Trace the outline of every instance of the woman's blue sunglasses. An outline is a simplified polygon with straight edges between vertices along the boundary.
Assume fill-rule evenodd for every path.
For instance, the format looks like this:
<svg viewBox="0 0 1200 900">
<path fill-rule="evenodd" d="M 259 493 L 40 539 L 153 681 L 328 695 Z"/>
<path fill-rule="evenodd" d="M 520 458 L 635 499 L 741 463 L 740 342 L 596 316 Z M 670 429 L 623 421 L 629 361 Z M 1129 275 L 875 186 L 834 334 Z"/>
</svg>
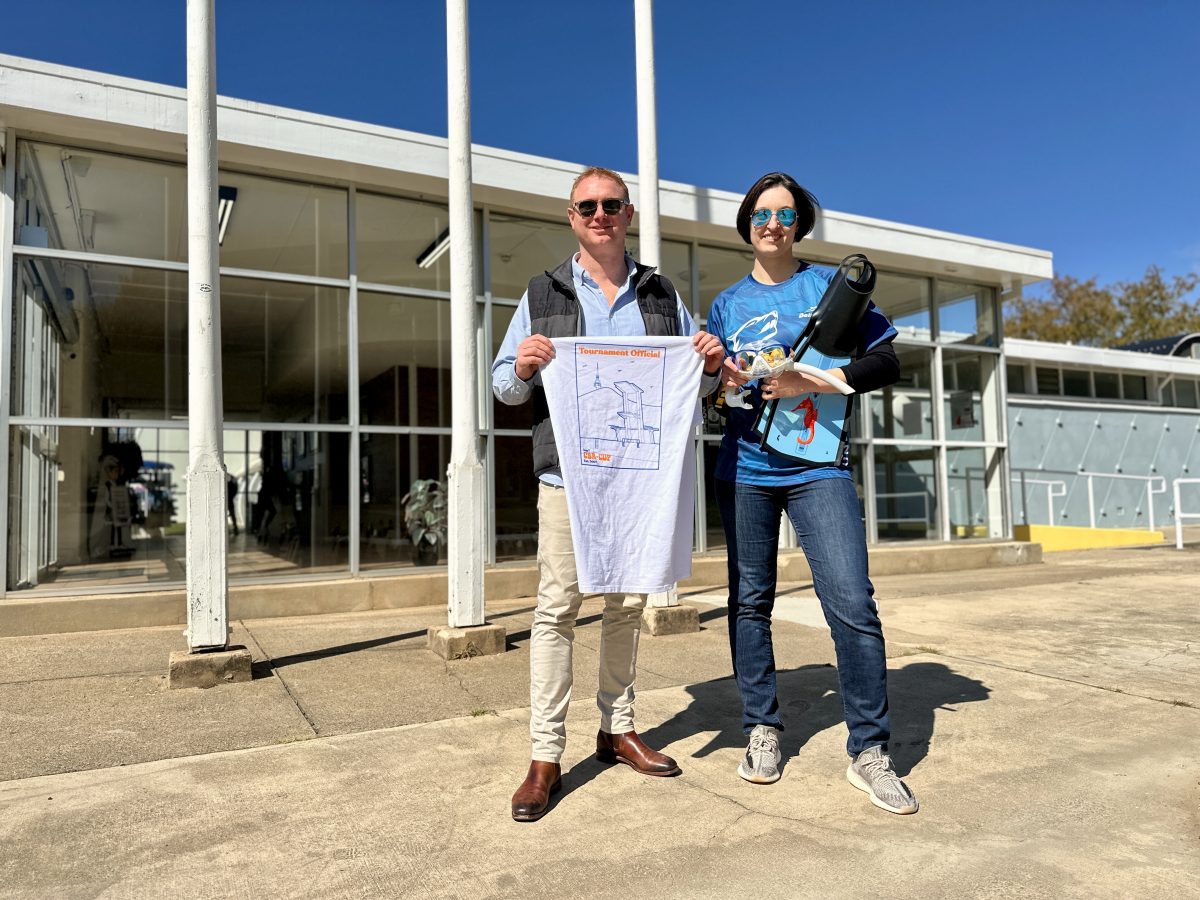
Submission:
<svg viewBox="0 0 1200 900">
<path fill-rule="evenodd" d="M 785 207 L 778 210 L 773 210 L 762 208 L 755 210 L 750 217 L 751 224 L 755 227 L 762 227 L 768 224 L 773 214 L 782 227 L 787 228 L 795 224 L 798 214 L 794 208 Z"/>
</svg>

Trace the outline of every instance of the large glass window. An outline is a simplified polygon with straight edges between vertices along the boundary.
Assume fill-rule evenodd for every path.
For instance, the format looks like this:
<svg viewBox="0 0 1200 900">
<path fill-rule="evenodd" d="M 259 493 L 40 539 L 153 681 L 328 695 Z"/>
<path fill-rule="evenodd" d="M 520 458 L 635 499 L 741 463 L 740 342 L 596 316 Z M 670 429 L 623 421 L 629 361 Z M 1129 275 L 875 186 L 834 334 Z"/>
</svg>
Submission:
<svg viewBox="0 0 1200 900">
<path fill-rule="evenodd" d="M 937 283 L 936 296 L 938 315 L 939 338 L 945 342 L 958 342 L 992 346 L 997 346 L 996 334 L 994 289 L 983 286 L 953 282 L 939 279 Z"/>
<path fill-rule="evenodd" d="M 246 480 L 245 499 L 250 521 L 231 551 L 230 577 L 343 571 L 348 567 L 349 517 L 349 433 L 252 431 L 246 434 L 245 447 L 257 447 L 257 458 L 250 457 L 242 470 L 232 473 Z"/>
<path fill-rule="evenodd" d="M 532 443 L 528 437 L 511 437 L 497 436 L 494 440 L 494 448 L 491 463 L 494 472 L 495 490 L 495 532 L 497 560 L 529 558 L 536 554 L 538 524 L 537 501 L 537 483 L 532 464 Z"/>
<path fill-rule="evenodd" d="M 186 414 L 186 347 L 187 281 L 184 273 L 28 258 L 18 261 L 15 272 L 14 321 L 16 331 L 12 409 L 14 415 L 125 418 L 165 418 Z"/>
<path fill-rule="evenodd" d="M 937 514 L 936 460 L 935 449 L 922 447 L 876 446 L 874 451 L 877 519 L 879 538 L 884 539 L 934 539 L 938 537 Z"/>
<path fill-rule="evenodd" d="M 656 270 L 671 282 L 683 300 L 686 308 L 693 313 L 691 285 L 691 246 L 685 243 L 663 240 L 660 245 L 661 260 Z M 640 243 L 637 234 L 630 234 L 627 239 L 627 251 L 636 259 L 640 259 Z"/>
<path fill-rule="evenodd" d="M 1001 504 L 1001 476 L 998 451 L 979 448 L 959 448 L 950 447 L 947 451 L 949 497 L 947 501 L 950 517 L 952 538 L 996 538 L 1004 536 L 1000 514 Z"/>
<path fill-rule="evenodd" d="M 947 348 L 943 354 L 943 385 L 945 393 L 944 408 L 946 437 L 952 440 L 998 440 L 998 428 L 999 388 L 996 377 L 998 357 L 994 355 L 954 351 Z"/>
<path fill-rule="evenodd" d="M 370 194 L 359 192 L 356 197 L 356 229 L 359 281 L 442 291 L 450 291 L 448 212 L 444 205 Z"/>
<path fill-rule="evenodd" d="M 887 316 L 903 337 L 919 340 L 929 340 L 931 336 L 930 287 L 929 279 L 910 276 L 889 272 L 879 272 L 872 298 L 877 307 Z"/>
<path fill-rule="evenodd" d="M 448 301 L 359 292 L 359 356 L 361 419 L 364 425 L 411 426 L 450 426 L 451 419 L 450 305 Z"/>
<path fill-rule="evenodd" d="M 715 471 L 721 443 L 710 441 L 701 441 L 703 456 L 705 484 L 705 496 L 704 525 L 708 550 L 719 550 L 726 547 L 726 537 L 721 519 L 716 491 Z"/>
<path fill-rule="evenodd" d="M 159 260 L 186 261 L 187 254 L 186 207 L 186 169 L 181 165 L 34 142 L 20 142 L 18 170 L 20 183 L 16 207 L 16 244 Z"/>
<path fill-rule="evenodd" d="M 900 364 L 900 378 L 895 384 L 868 394 L 873 424 L 873 436 L 893 439 L 912 438 L 933 439 L 932 351 L 928 348 L 897 343 L 895 348 Z"/>
<path fill-rule="evenodd" d="M 221 323 L 231 576 L 239 578 L 347 570 L 353 539 L 364 571 L 445 560 L 443 543 L 434 557 L 416 552 L 405 522 L 406 499 L 418 481 L 444 481 L 450 446 L 451 362 L 450 285 L 446 204 L 433 200 L 396 197 L 232 172 L 219 173 L 221 265 L 240 273 L 222 278 Z M 187 446 L 187 410 L 187 275 L 145 267 L 187 260 L 185 166 L 34 142 L 19 147 L 13 310 L 11 430 L 9 584 L 70 586 L 178 584 L 184 580 Z M 999 358 L 970 344 L 996 344 L 994 289 L 883 271 L 873 299 L 900 331 L 901 380 L 863 400 L 854 433 L 889 444 L 872 448 L 873 471 L 855 465 L 859 496 L 874 494 L 881 538 L 937 538 L 940 504 L 946 504 L 956 537 L 999 534 L 998 449 L 956 448 L 955 443 L 998 439 Z M 490 258 L 477 272 L 489 271 L 491 349 L 494 356 L 530 277 L 556 266 L 578 248 L 565 216 L 478 215 L 478 247 L 487 232 Z M 533 407 L 494 405 L 483 436 L 494 486 L 495 555 L 501 560 L 528 558 L 536 553 L 537 495 L 528 432 Z M 660 267 L 703 323 L 717 293 L 746 276 L 754 262 L 749 246 L 704 247 L 666 239 Z M 708 549 L 725 547 L 713 480 L 721 419 L 711 400 L 704 410 L 702 524 Z M 1147 378 L 1094 373 L 1095 394 L 1145 399 Z M 21 256 L 21 245 L 125 257 L 93 264 Z M 1011 390 L 1074 389 L 1073 374 L 1030 367 L 1029 382 Z M 943 360 L 945 434 L 935 434 L 934 353 Z M 950 494 L 939 496 L 934 438 L 946 438 Z M 349 276 L 358 278 L 357 334 L 350 332 Z M 1171 401 L 1195 403 L 1195 381 L 1170 387 Z M 350 534 L 351 490 L 359 490 L 361 530 Z M 67 416 L 102 420 L 94 429 L 56 425 Z M 358 441 L 360 466 L 350 473 L 351 441 Z M 128 428 L 131 420 L 151 420 L 152 429 Z M 358 359 L 357 383 L 350 383 L 350 358 Z M 348 425 L 356 401 L 362 427 Z M 953 345 L 934 351 L 932 334 Z M 637 257 L 640 238 L 632 234 L 628 249 Z"/>
<path fill-rule="evenodd" d="M 188 462 L 188 437 L 185 429 L 90 428 L 66 426 L 15 426 L 10 429 L 10 527 L 8 557 L 8 588 L 27 589 L 50 586 L 55 590 L 77 588 L 91 591 L 118 585 L 148 586 L 182 581 L 185 576 L 185 500 L 183 476 Z"/>
<path fill-rule="evenodd" d="M 532 404 L 528 402 L 516 405 L 509 405 L 495 399 L 493 394 L 492 412 L 493 418 L 493 426 L 497 429 L 514 429 L 529 430 L 532 425 Z M 487 363 L 489 391 L 491 382 L 490 375 L 491 365 L 499 351 L 516 310 L 513 306 L 492 305 L 492 353 Z"/>
<path fill-rule="evenodd" d="M 226 420 L 237 421 L 341 423 L 348 422 L 348 295 L 346 290 L 321 286 L 225 277 L 221 282 L 221 315 L 224 398 Z"/>
<path fill-rule="evenodd" d="M 22 142 L 20 160 L 21 189 L 15 240 L 19 244 L 158 260 L 187 261 L 186 174 L 185 166 L 50 144 Z M 218 173 L 220 262 L 223 266 L 317 276 L 345 278 L 347 274 L 347 194 L 344 190 L 225 171 Z"/>
<path fill-rule="evenodd" d="M 565 219 L 565 205 L 564 201 L 564 220 L 559 223 L 494 214 L 490 216 L 489 230 L 491 247 L 491 290 L 494 297 L 518 299 L 524 295 L 531 277 L 548 270 L 552 270 L 578 250 L 578 241 Z"/>
<path fill-rule="evenodd" d="M 661 258 L 659 269 L 672 283 L 683 300 L 689 312 L 695 314 L 694 297 L 691 281 L 691 247 L 687 244 L 664 240 L 661 244 Z"/>
<path fill-rule="evenodd" d="M 348 273 L 347 235 L 347 194 L 344 190 L 222 171 L 219 175 L 219 216 L 218 227 L 221 266 L 343 279 Z"/>
<path fill-rule="evenodd" d="M 699 310 L 701 318 L 706 319 L 713 302 L 718 294 L 748 274 L 753 266 L 753 254 L 749 247 L 744 250 L 700 246 L 698 255 L 699 269 Z"/>
<path fill-rule="evenodd" d="M 414 503 L 416 482 L 427 480 L 441 482 L 435 492 L 444 490 L 450 447 L 450 435 L 368 434 L 360 437 L 361 539 L 360 563 L 363 570 L 445 562 L 446 544 L 440 540 L 419 551 L 414 545 L 413 535 L 405 525 L 406 499 Z M 433 531 L 441 536 L 446 525 L 444 518 L 434 513 Z M 435 504 L 431 503 L 427 511 L 432 511 Z"/>
</svg>

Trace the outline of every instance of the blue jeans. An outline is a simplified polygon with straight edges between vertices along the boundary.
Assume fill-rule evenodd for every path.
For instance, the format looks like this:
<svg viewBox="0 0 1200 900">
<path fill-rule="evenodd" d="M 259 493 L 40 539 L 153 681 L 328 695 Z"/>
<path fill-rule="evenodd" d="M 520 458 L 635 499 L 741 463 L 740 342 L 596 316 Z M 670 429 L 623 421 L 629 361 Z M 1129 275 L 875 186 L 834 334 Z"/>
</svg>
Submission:
<svg viewBox="0 0 1200 900">
<path fill-rule="evenodd" d="M 728 546 L 729 594 L 729 634 L 734 673 L 743 702 L 743 726 L 747 733 L 760 724 L 782 728 L 777 697 L 771 623 L 777 580 L 777 562 L 781 512 L 787 511 L 810 566 L 815 590 L 834 641 L 844 714 L 849 730 L 847 750 L 852 756 L 873 745 L 886 745 L 890 737 L 884 640 L 869 578 L 865 537 L 853 483 L 849 478 L 831 477 L 796 485 L 768 486 L 716 481 L 716 491 Z"/>
</svg>

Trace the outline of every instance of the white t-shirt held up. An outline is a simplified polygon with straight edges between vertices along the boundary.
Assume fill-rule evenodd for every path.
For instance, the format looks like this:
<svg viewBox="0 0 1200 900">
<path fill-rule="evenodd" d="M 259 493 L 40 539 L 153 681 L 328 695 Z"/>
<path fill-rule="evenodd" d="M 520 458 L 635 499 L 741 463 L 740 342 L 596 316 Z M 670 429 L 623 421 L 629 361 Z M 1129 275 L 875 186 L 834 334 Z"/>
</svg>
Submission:
<svg viewBox="0 0 1200 900">
<path fill-rule="evenodd" d="M 555 358 L 541 370 L 568 503 L 580 590 L 585 593 L 654 593 L 666 591 L 691 573 L 692 527 L 695 491 L 694 434 L 698 419 L 697 398 L 704 361 L 688 337 L 554 338 Z"/>
</svg>

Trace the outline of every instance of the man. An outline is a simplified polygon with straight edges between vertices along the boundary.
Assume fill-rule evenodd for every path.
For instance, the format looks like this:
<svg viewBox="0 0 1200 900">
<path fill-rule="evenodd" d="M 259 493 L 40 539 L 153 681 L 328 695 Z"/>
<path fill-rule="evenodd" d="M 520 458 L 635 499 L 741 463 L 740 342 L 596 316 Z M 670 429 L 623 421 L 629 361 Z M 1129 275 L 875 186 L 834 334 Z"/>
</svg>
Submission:
<svg viewBox="0 0 1200 900">
<path fill-rule="evenodd" d="M 697 329 L 671 282 L 626 254 L 625 240 L 634 212 L 624 180 L 614 171 L 591 166 L 575 179 L 567 216 L 580 250 L 552 271 L 534 277 L 513 318 L 492 369 L 494 395 L 509 405 L 534 401 L 533 451 L 535 472 L 539 478 L 538 535 L 539 594 L 530 638 L 532 760 L 526 777 L 512 798 L 512 816 L 517 821 L 536 821 L 546 812 L 551 794 L 560 789 L 560 762 L 565 746 L 565 719 L 571 692 L 573 628 L 581 605 L 567 504 L 550 417 L 538 372 L 555 354 L 550 338 L 577 336 L 693 336 L 693 347 L 705 358 L 701 392 L 707 395 L 717 384 L 725 352 L 719 340 Z M 681 771 L 673 759 L 646 746 L 634 732 L 633 710 L 636 651 L 646 594 L 606 594 L 602 626 L 598 704 L 602 716 L 597 737 L 597 759 L 625 764 L 642 774 L 668 777 Z"/>
</svg>

